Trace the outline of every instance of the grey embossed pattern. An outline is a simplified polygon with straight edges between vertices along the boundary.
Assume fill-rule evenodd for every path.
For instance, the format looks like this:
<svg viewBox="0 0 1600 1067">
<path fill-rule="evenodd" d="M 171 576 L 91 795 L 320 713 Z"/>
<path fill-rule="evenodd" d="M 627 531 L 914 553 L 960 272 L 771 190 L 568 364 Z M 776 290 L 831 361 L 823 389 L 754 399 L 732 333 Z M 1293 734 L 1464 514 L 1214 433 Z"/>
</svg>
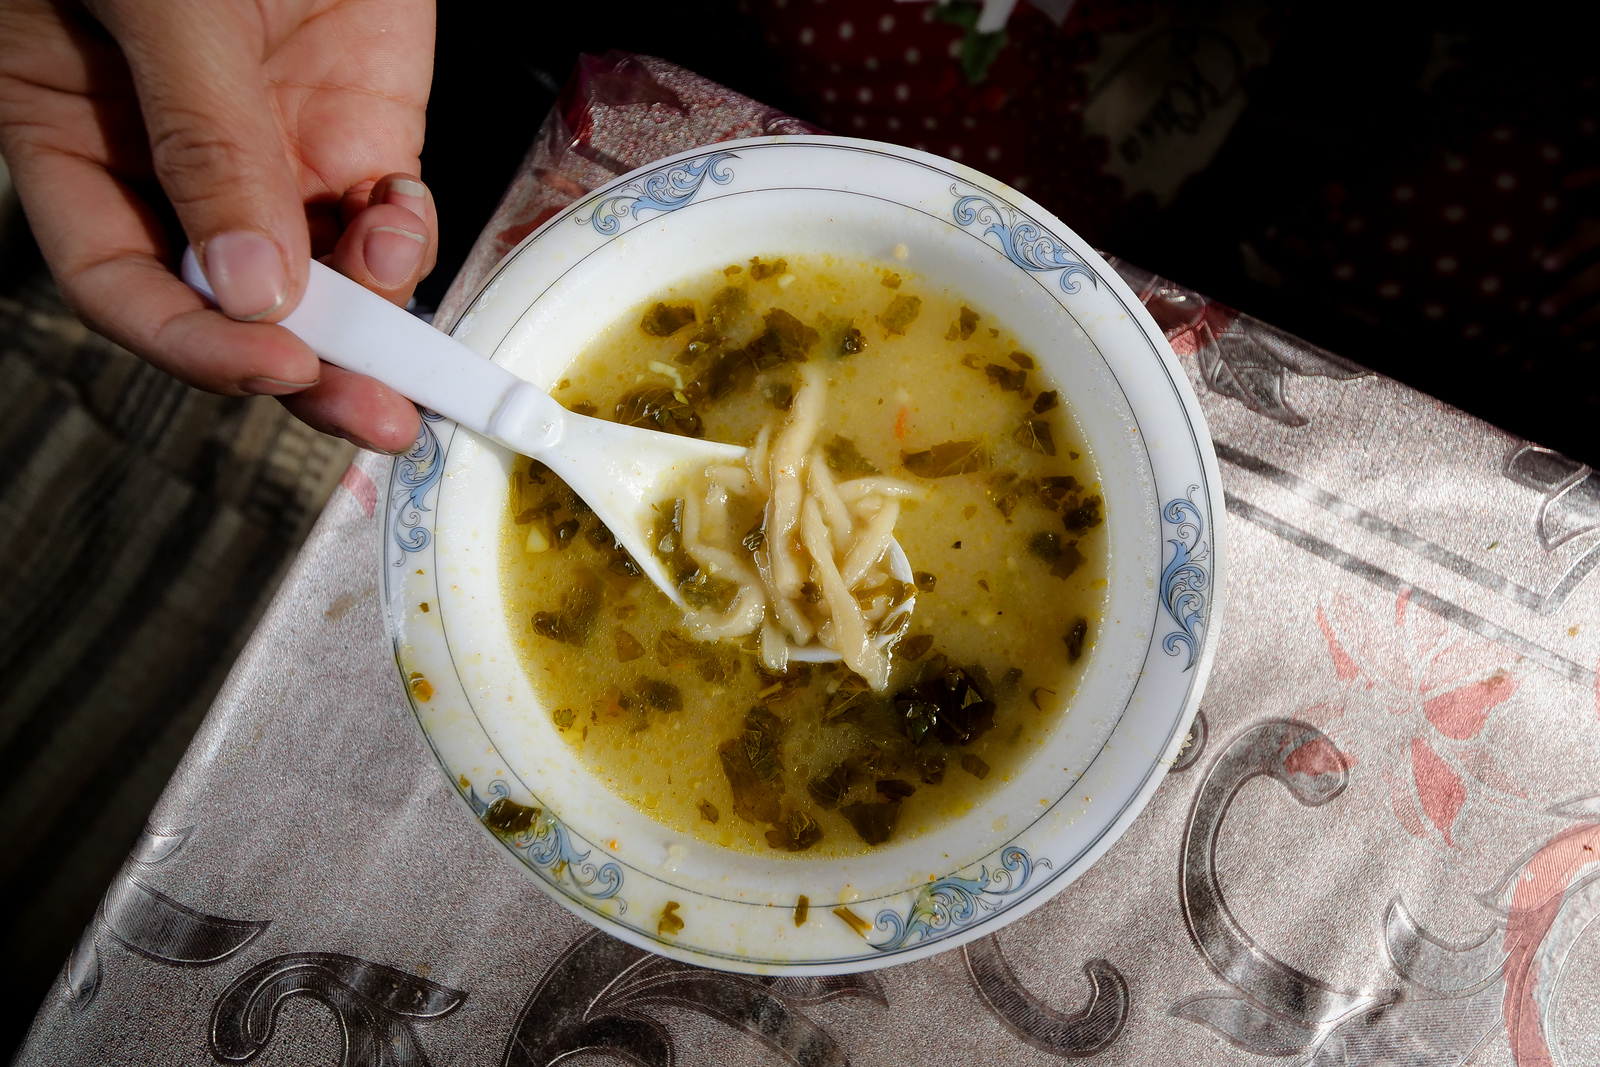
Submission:
<svg viewBox="0 0 1600 1067">
<path fill-rule="evenodd" d="M 1100 863 L 1047 905 L 966 949 L 865 976 L 799 979 L 734 977 L 662 960 L 594 933 L 539 892 L 479 833 L 421 741 L 393 668 L 376 599 L 380 529 L 359 500 L 388 477 L 388 460 L 359 456 L 152 817 L 143 839 L 37 1021 L 19 1064 L 434 1063 L 529 1065 L 610 1060 L 640 1064 L 1054 1064 L 1070 1058 L 1117 1064 L 1517 1065 L 1590 1063 L 1600 1023 L 1600 803 L 1595 798 L 1600 739 L 1595 670 L 1600 661 L 1600 479 L 1585 466 L 1507 435 L 1164 280 L 1120 265 L 1169 335 L 1206 412 L 1228 490 L 1230 563 L 1219 654 L 1201 717 L 1153 802 Z M 777 121 L 770 112 L 659 60 L 633 59 L 673 107 L 591 103 L 585 143 L 559 122 L 549 128 L 453 293 L 467 294 L 519 228 L 624 168 Z"/>
</svg>

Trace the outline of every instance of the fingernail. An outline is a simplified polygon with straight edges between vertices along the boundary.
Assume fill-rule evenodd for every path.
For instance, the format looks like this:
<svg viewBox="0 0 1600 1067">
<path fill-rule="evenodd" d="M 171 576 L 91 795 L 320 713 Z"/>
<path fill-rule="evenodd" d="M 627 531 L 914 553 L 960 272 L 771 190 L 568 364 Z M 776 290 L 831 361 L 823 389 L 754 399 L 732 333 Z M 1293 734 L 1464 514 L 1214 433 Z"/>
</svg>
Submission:
<svg viewBox="0 0 1600 1067">
<path fill-rule="evenodd" d="M 275 396 L 287 395 L 302 391 L 316 385 L 318 381 L 302 382 L 294 382 L 259 376 L 239 382 L 240 388 L 249 394 Z"/>
<path fill-rule="evenodd" d="M 410 450 L 410 445 L 394 450 L 378 446 L 353 433 L 341 431 L 338 435 L 358 448 L 370 452 L 387 455 L 399 455 Z"/>
<path fill-rule="evenodd" d="M 369 272 L 378 283 L 389 288 L 397 287 L 406 282 L 420 264 L 424 253 L 426 238 L 422 235 L 392 226 L 379 226 L 372 229 L 364 242 L 363 251 L 365 263 Z"/>
<path fill-rule="evenodd" d="M 206 275 L 221 309 L 232 318 L 243 321 L 256 321 L 276 311 L 285 301 L 288 290 L 288 279 L 281 253 L 275 242 L 264 234 L 252 231 L 230 231 L 212 236 L 204 245 L 204 263 Z"/>
<path fill-rule="evenodd" d="M 386 190 L 384 202 L 410 210 L 421 219 L 426 219 L 427 189 L 422 183 L 406 179 L 395 179 L 389 183 Z"/>
</svg>

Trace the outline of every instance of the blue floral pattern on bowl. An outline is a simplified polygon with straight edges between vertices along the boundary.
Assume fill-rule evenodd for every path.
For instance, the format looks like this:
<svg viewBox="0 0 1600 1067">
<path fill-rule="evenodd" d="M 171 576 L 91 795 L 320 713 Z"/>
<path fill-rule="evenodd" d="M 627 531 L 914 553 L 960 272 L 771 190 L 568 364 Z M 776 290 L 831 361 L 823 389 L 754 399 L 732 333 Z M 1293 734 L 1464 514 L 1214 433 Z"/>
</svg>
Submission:
<svg viewBox="0 0 1600 1067">
<path fill-rule="evenodd" d="M 536 813 L 528 829 L 514 834 L 499 834 L 530 868 L 547 873 L 558 884 L 565 880 L 581 893 L 594 900 L 615 900 L 619 914 L 626 911 L 626 902 L 617 895 L 622 887 L 624 876 L 620 866 L 613 861 L 598 865 L 589 861 L 591 851 L 578 852 L 566 827 L 542 808 L 534 808 Z M 509 798 L 509 788 L 505 780 L 495 779 L 486 788 L 487 800 L 478 796 L 476 789 L 469 786 L 467 791 L 468 802 L 481 821 L 486 821 L 489 810 L 495 801 Z"/>
<path fill-rule="evenodd" d="M 590 225 L 603 236 L 619 233 L 623 218 L 631 217 L 638 221 L 641 212 L 647 209 L 663 213 L 674 211 L 690 203 L 701 189 L 706 178 L 719 185 L 725 185 L 733 179 L 733 172 L 725 161 L 738 157 L 732 152 L 718 152 L 698 159 L 688 160 L 662 168 L 625 185 L 616 193 L 597 202 L 589 217 L 575 216 L 576 223 L 581 226 Z"/>
<path fill-rule="evenodd" d="M 964 927 L 983 915 L 1003 907 L 1005 902 L 995 899 L 1017 893 L 1027 885 L 1036 867 L 1052 867 L 1048 859 L 1033 860 L 1025 848 L 1008 845 L 998 856 L 999 867 L 992 873 L 983 866 L 975 879 L 949 875 L 920 888 L 904 920 L 893 910 L 882 910 L 876 917 L 876 928 L 890 932 L 887 940 L 869 943 L 879 951 L 895 950 L 922 941 L 942 938 Z"/>
<path fill-rule="evenodd" d="M 960 195 L 960 188 L 952 185 L 951 194 L 959 196 L 951 213 L 961 227 L 982 226 L 984 235 L 996 238 L 1004 255 L 1013 263 L 1031 273 L 1048 273 L 1060 269 L 1059 284 L 1064 293 L 1073 294 L 1080 290 L 1081 284 L 1075 277 L 1088 278 L 1092 285 L 1098 286 L 1098 279 L 1086 264 L 1038 223 L 1009 205 L 998 205 L 985 196 L 977 194 Z"/>
<path fill-rule="evenodd" d="M 1206 595 L 1210 587 L 1210 577 L 1206 566 L 1209 554 L 1207 545 L 1203 543 L 1204 521 L 1201 511 L 1190 498 L 1177 498 L 1168 502 L 1162 510 L 1163 521 L 1176 528 L 1167 543 L 1173 547 L 1173 558 L 1165 565 L 1160 578 L 1161 603 L 1179 628 L 1166 636 L 1162 643 L 1168 655 L 1177 655 L 1180 648 L 1188 652 L 1185 670 L 1191 669 L 1203 638 L 1206 613 Z M 1190 486 L 1191 497 L 1200 487 Z"/>
</svg>

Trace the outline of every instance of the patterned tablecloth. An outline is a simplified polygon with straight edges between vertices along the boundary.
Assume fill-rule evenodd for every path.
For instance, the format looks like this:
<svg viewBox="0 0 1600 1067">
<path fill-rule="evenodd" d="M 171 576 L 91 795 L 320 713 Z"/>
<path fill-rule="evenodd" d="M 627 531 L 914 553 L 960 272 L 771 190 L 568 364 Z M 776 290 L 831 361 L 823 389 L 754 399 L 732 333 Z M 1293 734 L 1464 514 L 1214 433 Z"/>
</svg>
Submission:
<svg viewBox="0 0 1600 1067">
<path fill-rule="evenodd" d="M 1600 910 L 1600 576 L 1600 475 L 1170 282 L 1120 263 L 1185 364 L 1215 438 L 1227 494 L 1230 551 L 1222 645 L 1192 741 L 1141 818 L 1090 872 L 1043 908 L 966 948 L 866 976 L 768 980 L 705 971 L 650 955 L 593 931 L 551 902 L 478 829 L 441 774 L 407 706 L 383 627 L 376 581 L 389 458 L 359 454 L 39 1014 L 18 1063 L 490 1064 L 543 1067 L 576 1052 L 575 1062 L 794 1064 L 1029 1063 L 1093 1055 L 1108 1063 L 1241 1063 L 1272 1055 L 1323 1064 L 1593 1064 L 1600 1053 L 1600 939 L 1584 931 Z M 550 214 L 616 174 L 675 151 L 732 137 L 809 128 L 660 60 L 613 56 L 585 61 L 439 313 L 448 323 L 489 266 Z M 83 804 L 82 783 L 62 783 L 62 803 Z"/>
</svg>

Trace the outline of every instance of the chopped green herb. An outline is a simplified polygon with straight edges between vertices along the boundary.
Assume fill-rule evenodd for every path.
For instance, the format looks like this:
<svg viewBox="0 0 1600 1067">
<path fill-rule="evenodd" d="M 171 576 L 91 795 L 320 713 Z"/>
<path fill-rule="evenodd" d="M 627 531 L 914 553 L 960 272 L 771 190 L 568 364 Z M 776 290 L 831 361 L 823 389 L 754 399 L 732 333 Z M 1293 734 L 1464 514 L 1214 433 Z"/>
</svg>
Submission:
<svg viewBox="0 0 1600 1067">
<path fill-rule="evenodd" d="M 960 762 L 963 769 L 980 780 L 986 779 L 990 771 L 990 766 L 975 754 L 970 753 L 962 755 Z"/>
<path fill-rule="evenodd" d="M 919 659 L 931 649 L 934 640 L 933 635 L 924 633 L 904 639 L 895 646 L 893 654 L 899 658 L 912 661 Z"/>
<path fill-rule="evenodd" d="M 922 571 L 918 571 L 913 574 L 914 583 L 917 589 L 924 592 L 930 592 L 935 590 L 937 580 L 936 576 L 929 572 Z"/>
<path fill-rule="evenodd" d="M 552 715 L 553 722 L 561 729 L 564 730 L 570 728 L 573 724 L 575 720 L 575 714 L 573 710 L 569 708 L 554 711 Z"/>
<path fill-rule="evenodd" d="M 1035 362 L 1032 357 L 1019 351 L 1013 351 L 1009 357 L 1013 363 L 1025 370 L 1030 370 L 1035 368 Z"/>
<path fill-rule="evenodd" d="M 697 807 L 702 819 L 708 822 L 715 824 L 720 819 L 720 813 L 717 807 L 707 799 L 702 798 L 698 803 Z"/>
<path fill-rule="evenodd" d="M 972 672 L 958 668 L 949 668 L 939 675 L 929 678 L 925 669 L 924 680 L 894 696 L 894 708 L 901 715 L 906 736 L 915 744 L 920 744 L 930 731 L 947 745 L 969 744 L 993 726 L 994 703 L 976 685 L 976 669 Z"/>
<path fill-rule="evenodd" d="M 804 926 L 807 920 L 809 909 L 809 901 L 807 896 L 802 894 L 798 898 L 794 911 L 794 925 L 798 928 Z"/>
<path fill-rule="evenodd" d="M 636 681 L 634 688 L 644 705 L 653 710 L 670 713 L 681 710 L 683 706 L 682 694 L 677 686 L 667 682 L 653 679 L 643 678 Z"/>
<path fill-rule="evenodd" d="M 910 796 L 915 792 L 916 788 L 913 784 L 902 779 L 882 779 L 875 782 L 875 791 L 891 800 L 900 800 Z"/>
<path fill-rule="evenodd" d="M 837 807 L 849 785 L 849 774 L 844 764 L 839 764 L 826 774 L 814 777 L 807 785 L 807 791 L 815 802 L 825 810 L 831 810 Z"/>
<path fill-rule="evenodd" d="M 1064 639 L 1067 649 L 1069 661 L 1075 663 L 1080 659 L 1086 646 L 1089 630 L 1089 624 L 1087 618 L 1079 617 L 1073 624 L 1071 629 Z"/>
<path fill-rule="evenodd" d="M 901 463 L 914 475 L 927 478 L 938 478 L 979 471 L 988 467 L 988 454 L 979 441 L 946 441 L 927 450 L 915 453 L 901 452 Z"/>
<path fill-rule="evenodd" d="M 674 935 L 682 931 L 685 924 L 683 919 L 676 915 L 676 911 L 680 906 L 679 902 L 669 901 L 664 906 L 658 918 L 658 936 Z"/>
<path fill-rule="evenodd" d="M 641 328 L 648 335 L 662 337 L 669 336 L 696 320 L 694 305 L 687 303 L 670 304 L 659 302 L 646 311 L 641 321 Z"/>
<path fill-rule="evenodd" d="M 786 273 L 788 269 L 786 260 L 780 258 L 769 264 L 763 262 L 758 258 L 750 259 L 752 279 L 761 280 Z"/>
<path fill-rule="evenodd" d="M 1063 521 L 1066 529 L 1078 534 L 1102 524 L 1102 497 L 1095 495 L 1086 498 L 1079 504 L 1065 508 L 1063 512 Z"/>
<path fill-rule="evenodd" d="M 805 851 L 822 839 L 823 830 L 810 815 L 798 809 L 791 809 L 779 827 L 765 832 L 769 847 L 789 851 Z"/>
<path fill-rule="evenodd" d="M 520 804 L 502 796 L 493 802 L 488 808 L 483 817 L 484 822 L 491 830 L 504 835 L 513 835 L 522 833 L 530 829 L 534 821 L 541 813 L 541 809 Z"/>
<path fill-rule="evenodd" d="M 1041 392 L 1035 400 L 1033 406 L 1033 411 L 1037 414 L 1042 414 L 1056 408 L 1059 402 L 1059 395 L 1056 390 Z"/>
<path fill-rule="evenodd" d="M 1022 423 L 1014 433 L 1013 438 L 1019 445 L 1032 451 L 1054 457 L 1056 450 L 1050 425 L 1046 420 L 1027 420 Z"/>
<path fill-rule="evenodd" d="M 984 369 L 989 380 L 1000 387 L 1002 391 L 1016 392 L 1020 394 L 1025 393 L 1027 382 L 1027 371 L 1008 368 L 1000 364 L 988 363 Z"/>
<path fill-rule="evenodd" d="M 690 437 L 701 437 L 704 432 L 701 418 L 692 406 L 678 395 L 671 386 L 650 384 L 631 391 L 618 400 L 614 408 L 615 421 L 627 425 L 642 427 Z"/>
<path fill-rule="evenodd" d="M 907 329 L 919 316 L 922 302 L 919 297 L 901 294 L 894 297 L 885 312 L 877 316 L 877 321 L 885 330 L 887 335 L 903 335 Z"/>
<path fill-rule="evenodd" d="M 760 549 L 765 543 L 764 519 L 763 523 L 756 525 L 741 538 L 741 543 L 746 550 L 754 552 Z"/>
<path fill-rule="evenodd" d="M 864 351 L 867 345 L 864 335 L 851 324 L 844 332 L 841 338 L 836 355 L 841 359 Z"/>
<path fill-rule="evenodd" d="M 794 387 L 788 382 L 774 382 L 768 384 L 763 391 L 764 400 L 770 406 L 778 410 L 787 412 L 791 408 L 794 395 Z"/>
<path fill-rule="evenodd" d="M 957 331 L 959 339 L 965 341 L 971 338 L 981 317 L 971 309 L 963 305 L 959 312 Z"/>
<path fill-rule="evenodd" d="M 859 715 L 873 702 L 872 691 L 868 682 L 858 674 L 850 671 L 827 696 L 822 713 L 822 721 L 826 724 L 836 723 Z"/>
<path fill-rule="evenodd" d="M 823 446 L 828 468 L 845 476 L 858 476 L 873 475 L 882 473 L 861 454 L 854 441 L 837 434 Z"/>
<path fill-rule="evenodd" d="M 1069 578 L 1085 561 L 1075 540 L 1063 543 L 1059 535 L 1051 531 L 1042 531 L 1029 538 L 1028 547 L 1031 554 L 1050 565 L 1050 574 L 1063 579 Z"/>
<path fill-rule="evenodd" d="M 617 659 L 621 662 L 627 662 L 638 658 L 644 654 L 644 647 L 633 635 L 622 629 L 618 628 L 614 633 Z"/>
<path fill-rule="evenodd" d="M 867 845 L 876 845 L 888 841 L 893 834 L 901 806 L 899 800 L 883 803 L 862 803 L 847 805 L 840 808 L 840 812 L 852 826 Z"/>
</svg>

